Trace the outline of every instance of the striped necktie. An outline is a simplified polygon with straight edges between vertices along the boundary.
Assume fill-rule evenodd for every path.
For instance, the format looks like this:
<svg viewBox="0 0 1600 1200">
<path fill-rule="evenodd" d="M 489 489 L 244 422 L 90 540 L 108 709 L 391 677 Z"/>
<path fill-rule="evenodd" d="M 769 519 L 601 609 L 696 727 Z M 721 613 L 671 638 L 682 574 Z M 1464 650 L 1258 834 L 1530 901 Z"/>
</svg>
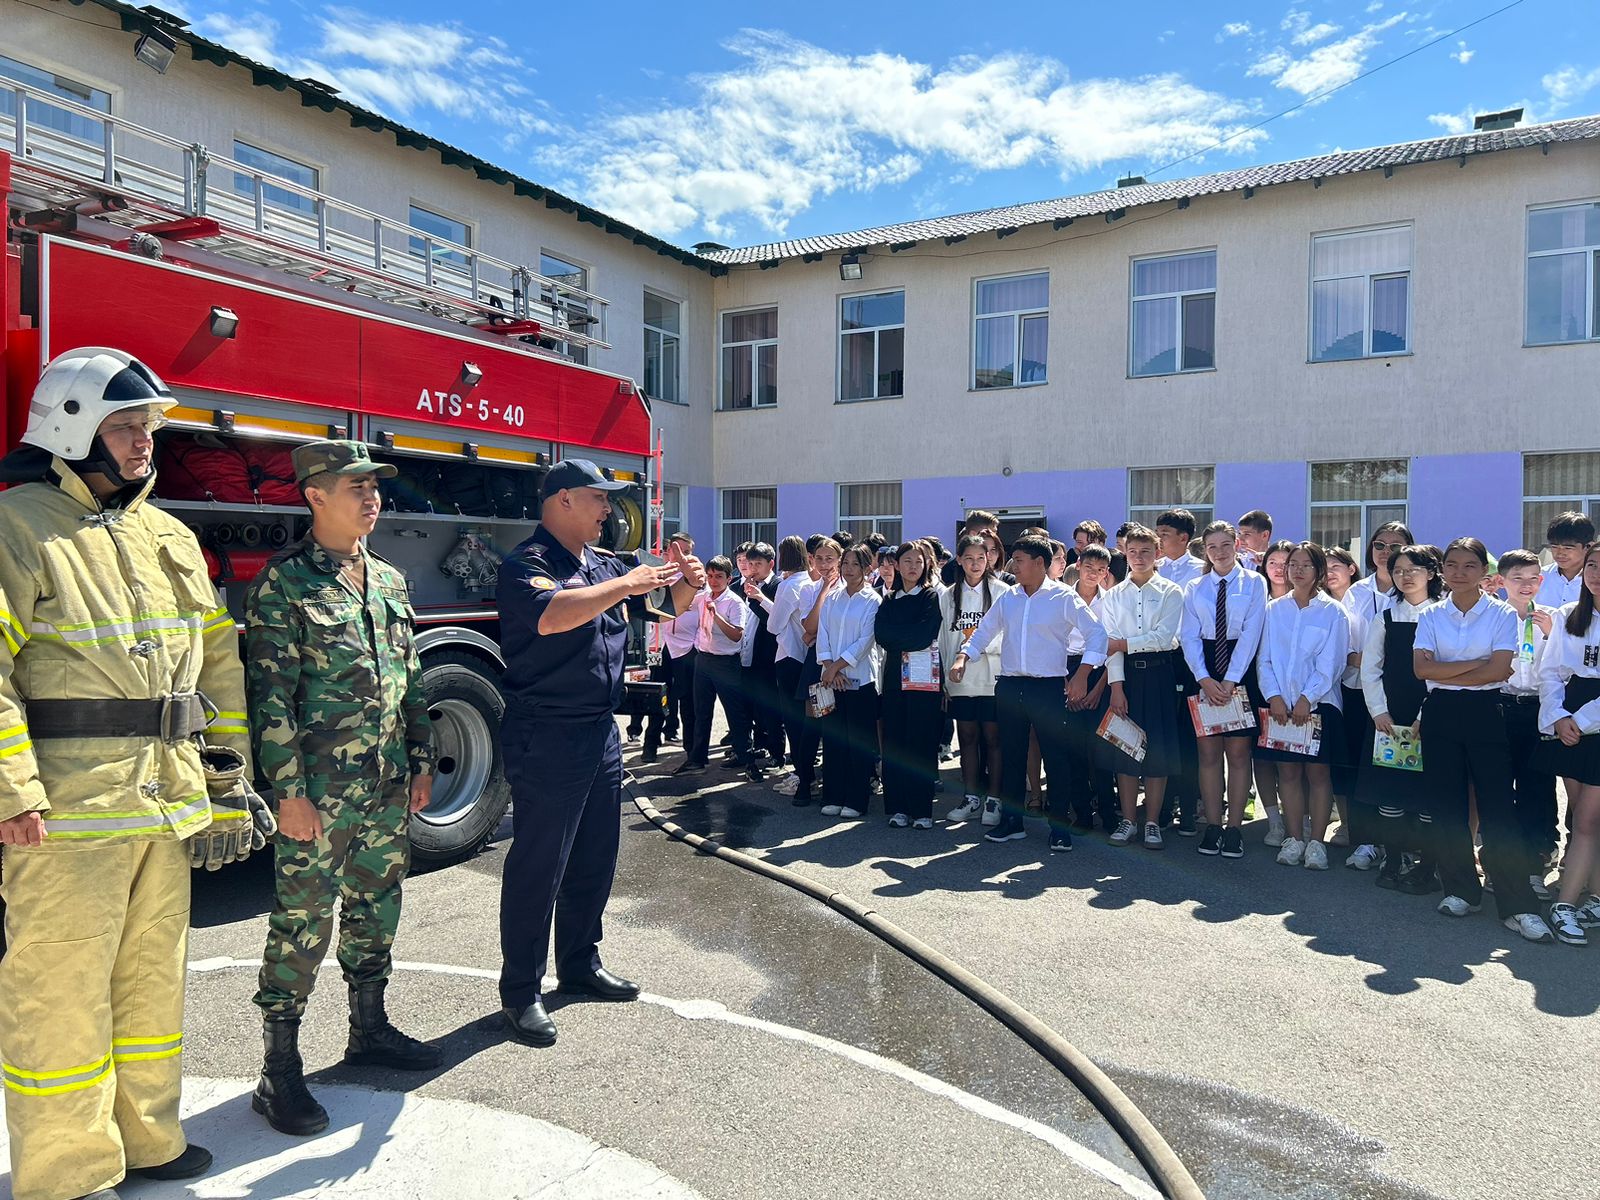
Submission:
<svg viewBox="0 0 1600 1200">
<path fill-rule="evenodd" d="M 1217 580 L 1214 635 L 1215 639 L 1214 659 L 1215 663 L 1214 677 L 1220 679 L 1224 678 L 1231 661 L 1232 645 L 1227 638 L 1228 629 L 1227 616 L 1227 578 L 1219 576 Z"/>
</svg>

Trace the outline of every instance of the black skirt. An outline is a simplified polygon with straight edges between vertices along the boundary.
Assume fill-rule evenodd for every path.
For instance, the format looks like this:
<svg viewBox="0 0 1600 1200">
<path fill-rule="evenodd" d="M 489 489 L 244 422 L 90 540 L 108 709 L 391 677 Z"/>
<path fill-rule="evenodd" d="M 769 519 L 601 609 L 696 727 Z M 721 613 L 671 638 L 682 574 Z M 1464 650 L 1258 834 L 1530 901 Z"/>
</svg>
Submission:
<svg viewBox="0 0 1600 1200">
<path fill-rule="evenodd" d="M 948 698 L 948 714 L 952 720 L 959 722 L 995 722 L 997 718 L 996 702 L 993 695 L 958 695 L 950 694 Z"/>
<path fill-rule="evenodd" d="M 1245 689 L 1252 713 L 1256 713 L 1258 706 L 1255 695 L 1251 694 L 1253 688 L 1257 694 L 1259 689 L 1255 679 L 1255 669 L 1253 659 L 1239 686 Z M 1203 660 L 1209 670 L 1214 671 L 1216 664 L 1216 641 L 1209 639 L 1203 639 Z M 1253 741 L 1258 735 L 1258 728 L 1254 726 L 1243 729 L 1231 730 L 1215 736 L 1227 738 L 1247 738 Z M 1230 646 L 1237 646 L 1233 639 L 1228 639 Z M 1197 683 L 1194 695 L 1201 694 Z M 1188 711 L 1188 706 L 1185 702 L 1185 710 Z"/>
<path fill-rule="evenodd" d="M 1314 709 L 1321 722 L 1321 735 L 1318 753 L 1314 756 L 1259 746 L 1254 749 L 1253 757 L 1264 761 L 1305 763 L 1310 762 L 1332 765 L 1343 760 L 1345 753 L 1344 719 L 1339 708 L 1329 703 L 1321 703 Z"/>
<path fill-rule="evenodd" d="M 1146 733 L 1146 751 L 1143 760 L 1137 762 L 1115 746 L 1097 737 L 1104 767 L 1112 772 L 1133 777 L 1165 778 L 1179 769 L 1178 714 L 1172 701 L 1178 687 L 1174 660 L 1178 651 L 1125 654 L 1123 687 L 1128 706 L 1127 716 Z"/>
<path fill-rule="evenodd" d="M 1584 735 L 1576 746 L 1569 747 L 1556 738 L 1541 741 L 1535 757 L 1535 767 L 1550 774 L 1575 780 L 1583 785 L 1600 786 L 1600 733 Z M 1600 696 L 1600 678 L 1573 677 L 1567 681 L 1563 706 L 1571 713 Z"/>
<path fill-rule="evenodd" d="M 1333 793 L 1349 798 L 1355 797 L 1360 766 L 1364 755 L 1370 758 L 1373 742 L 1373 727 L 1362 689 L 1342 686 L 1344 738 L 1342 758 L 1333 765 Z"/>
</svg>

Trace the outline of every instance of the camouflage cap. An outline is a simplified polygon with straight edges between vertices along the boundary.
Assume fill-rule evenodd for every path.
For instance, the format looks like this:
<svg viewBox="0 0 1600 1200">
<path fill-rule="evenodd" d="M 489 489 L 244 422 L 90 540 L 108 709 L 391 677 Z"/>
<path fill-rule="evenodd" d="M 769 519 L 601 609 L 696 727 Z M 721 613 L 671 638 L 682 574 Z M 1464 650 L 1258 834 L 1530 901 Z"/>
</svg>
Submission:
<svg viewBox="0 0 1600 1200">
<path fill-rule="evenodd" d="M 391 464 L 374 462 L 365 444 L 351 440 L 322 440 L 299 446 L 293 450 L 292 457 L 297 483 L 303 483 L 318 474 L 350 475 L 372 473 L 381 478 L 396 476 L 398 468 Z"/>
</svg>

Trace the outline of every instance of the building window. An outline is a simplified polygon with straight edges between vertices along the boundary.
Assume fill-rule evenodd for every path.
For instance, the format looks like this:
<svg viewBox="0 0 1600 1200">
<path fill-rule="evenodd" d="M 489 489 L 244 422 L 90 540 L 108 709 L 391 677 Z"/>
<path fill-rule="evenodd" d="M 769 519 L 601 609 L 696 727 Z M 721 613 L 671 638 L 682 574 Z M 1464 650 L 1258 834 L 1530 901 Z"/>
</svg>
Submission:
<svg viewBox="0 0 1600 1200">
<path fill-rule="evenodd" d="M 974 329 L 973 389 L 1006 388 L 1046 382 L 1048 327 L 1049 284 L 1048 273 L 1041 273 L 982 280 L 976 282 Z"/>
<path fill-rule="evenodd" d="M 1544 543 L 1549 522 L 1560 512 L 1583 511 L 1600 521 L 1600 452 L 1573 452 L 1524 455 L 1523 546 L 1536 549 Z"/>
<path fill-rule="evenodd" d="M 1130 331 L 1130 374 L 1136 377 L 1215 369 L 1215 347 L 1216 251 L 1206 251 L 1136 260 L 1133 267 Z"/>
<path fill-rule="evenodd" d="M 860 540 L 875 532 L 882 534 L 891 545 L 899 544 L 902 539 L 902 484 L 895 482 L 840 484 L 837 491 L 838 527 Z"/>
<path fill-rule="evenodd" d="M 763 541 L 773 546 L 777 541 L 777 488 L 749 488 L 745 489 L 722 489 L 721 494 L 721 552 L 731 557 L 739 544 L 745 541 Z"/>
<path fill-rule="evenodd" d="M 586 296 L 573 294 L 574 290 L 586 294 L 589 290 L 589 273 L 587 268 L 541 250 L 539 274 L 559 286 L 542 285 L 542 299 L 552 310 L 559 324 L 578 333 L 592 334 L 591 327 L 597 322 Z M 555 340 L 551 347 L 577 364 L 587 363 L 587 348 Z"/>
<path fill-rule="evenodd" d="M 904 291 L 896 291 L 842 298 L 840 310 L 840 399 L 846 401 L 897 397 L 903 394 L 904 336 Z"/>
<path fill-rule="evenodd" d="M 1129 471 L 1129 518 L 1153 528 L 1160 513 L 1173 508 L 1185 508 L 1194 515 L 1198 532 L 1214 519 L 1215 487 L 1213 466 L 1192 466 L 1188 467 L 1134 469 Z"/>
<path fill-rule="evenodd" d="M 1528 215 L 1526 340 L 1529 345 L 1571 342 L 1600 338 L 1600 202 L 1531 210 Z"/>
<path fill-rule="evenodd" d="M 434 239 L 431 243 L 427 238 L 413 237 L 409 239 L 409 252 L 418 258 L 430 255 L 435 263 L 449 263 L 462 268 L 467 264 L 467 256 L 460 251 L 447 248 L 443 243 L 471 248 L 472 243 L 471 228 L 465 223 L 412 204 L 409 209 L 409 225 Z"/>
<path fill-rule="evenodd" d="M 643 379 L 645 392 L 650 398 L 681 404 L 680 379 L 681 306 L 676 302 L 645 291 L 643 300 L 644 334 L 644 360 Z"/>
<path fill-rule="evenodd" d="M 1311 464 L 1310 501 L 1310 540 L 1325 547 L 1344 546 L 1361 559 L 1373 531 L 1388 522 L 1407 521 L 1408 459 L 1395 459 Z"/>
<path fill-rule="evenodd" d="M 1409 274 L 1412 264 L 1412 228 L 1406 226 L 1313 236 L 1311 302 L 1311 359 L 1317 363 L 1409 352 L 1410 297 Z"/>
<path fill-rule="evenodd" d="M 722 314 L 721 380 L 719 408 L 726 410 L 776 406 L 777 400 L 777 308 L 766 308 Z"/>
<path fill-rule="evenodd" d="M 664 547 L 667 540 L 684 530 L 683 513 L 683 485 L 663 484 L 661 490 L 662 517 L 661 522 L 661 545 Z"/>
<path fill-rule="evenodd" d="M 7 79 L 99 112 L 110 113 L 110 94 L 0 55 L 0 78 Z M 100 147 L 104 141 L 104 125 L 100 121 L 36 99 L 28 98 L 27 121 L 32 134 L 47 130 Z M 17 98 L 14 91 L 0 91 L 0 116 L 15 118 Z"/>
<path fill-rule="evenodd" d="M 316 168 L 235 139 L 233 146 L 233 159 L 239 166 L 250 171 L 288 181 L 313 190 L 319 189 L 319 172 Z M 296 213 L 315 214 L 315 202 L 311 197 L 265 181 L 262 186 L 263 201 L 267 206 Z M 254 199 L 255 181 L 253 176 L 235 168 L 232 172 L 233 192 Z"/>
</svg>

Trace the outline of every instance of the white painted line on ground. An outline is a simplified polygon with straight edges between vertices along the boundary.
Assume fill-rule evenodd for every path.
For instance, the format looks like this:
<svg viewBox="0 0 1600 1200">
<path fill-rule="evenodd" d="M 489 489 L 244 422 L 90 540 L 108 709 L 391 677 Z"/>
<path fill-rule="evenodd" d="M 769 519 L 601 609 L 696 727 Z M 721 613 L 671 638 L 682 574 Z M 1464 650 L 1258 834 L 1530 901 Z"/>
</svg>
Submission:
<svg viewBox="0 0 1600 1200">
<path fill-rule="evenodd" d="M 644 993 L 639 1000 L 666 1009 L 683 1019 L 719 1021 L 801 1044 L 894 1078 L 951 1103 L 976 1116 L 1007 1127 L 1045 1143 L 1078 1166 L 1139 1200 L 1161 1200 L 1160 1193 L 1148 1182 L 1132 1174 L 1058 1130 L 884 1056 L 807 1031 L 730 1011 L 718 1001 L 706 999 L 681 1000 Z M 498 981 L 499 971 L 448 964 L 395 961 L 396 970 Z M 247 968 L 258 971 L 261 961 L 221 957 L 192 961 L 188 970 L 198 973 Z"/>
</svg>

